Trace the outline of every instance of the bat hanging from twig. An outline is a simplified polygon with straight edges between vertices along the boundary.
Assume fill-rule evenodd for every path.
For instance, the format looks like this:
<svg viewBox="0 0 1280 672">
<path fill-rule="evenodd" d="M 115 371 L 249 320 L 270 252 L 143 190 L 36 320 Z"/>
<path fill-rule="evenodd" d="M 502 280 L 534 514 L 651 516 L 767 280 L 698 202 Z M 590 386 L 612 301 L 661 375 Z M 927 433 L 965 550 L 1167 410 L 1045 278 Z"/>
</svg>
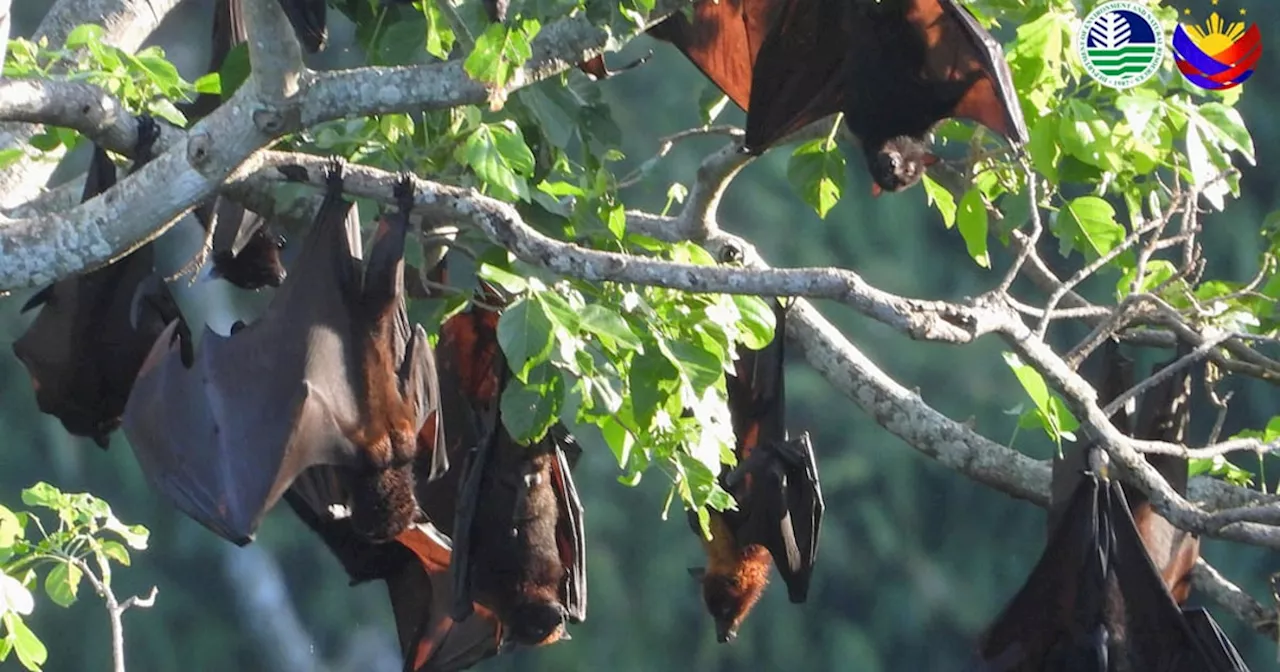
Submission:
<svg viewBox="0 0 1280 672">
<path fill-rule="evenodd" d="M 927 136 L 940 121 L 954 117 L 975 120 L 1019 147 L 1030 139 L 1001 46 L 957 0 L 787 0 L 756 55 L 744 145 L 749 153 L 758 154 L 799 128 L 841 111 L 847 127 L 859 138 L 875 191 L 899 191 L 915 184 L 934 161 Z"/>
<path fill-rule="evenodd" d="M 1050 540 L 1027 581 L 980 640 L 977 658 L 968 669 L 974 672 L 1027 672 L 1045 670 L 1096 670 L 1103 672 L 1147 670 L 1154 672 L 1245 672 L 1249 669 L 1204 609 L 1181 610 L 1147 551 L 1158 538 L 1143 539 L 1119 482 L 1105 479 L 1105 453 L 1094 444 L 1067 452 L 1055 461 Z M 1186 380 L 1174 375 L 1151 392 L 1153 411 L 1146 417 L 1169 418 L 1184 413 Z M 1133 364 L 1120 357 L 1113 344 L 1104 350 L 1106 373 L 1099 393 L 1103 404 L 1128 387 Z M 1128 429 L 1128 410 L 1112 418 L 1120 429 Z"/>
<path fill-rule="evenodd" d="M 789 440 L 785 425 L 784 345 L 786 308 L 774 301 L 776 324 L 774 340 L 762 350 L 742 350 L 733 375 L 725 378 L 736 441 L 737 468 L 721 477 L 721 484 L 738 501 L 737 511 L 709 512 L 712 539 L 702 538 L 696 515 L 690 514 L 690 525 L 701 539 L 708 556 L 708 567 L 691 570 L 700 579 L 705 603 L 716 624 L 718 642 L 729 642 L 766 587 L 770 565 L 776 563 L 793 603 L 805 602 L 816 555 L 824 506 L 814 453 L 807 434 Z"/>
<path fill-rule="evenodd" d="M 582 622 L 586 612 L 586 574 L 583 512 L 570 471 L 581 449 L 563 427 L 556 424 L 542 439 L 527 447 L 517 444 L 502 424 L 498 405 L 510 375 L 496 337 L 498 313 L 474 305 L 443 324 L 438 348 L 443 412 L 451 455 L 452 469 L 459 469 L 453 489 L 456 505 L 452 534 L 454 543 L 454 620 L 465 620 L 475 604 L 484 605 L 503 623 L 503 650 L 512 645 L 540 646 L 568 638 L 565 624 Z M 433 488 L 450 486 L 448 478 L 420 487 L 420 501 L 433 502 Z M 490 290 L 484 298 L 486 305 L 502 305 L 502 299 Z"/>
<path fill-rule="evenodd" d="M 407 179 L 397 187 L 402 213 L 380 223 L 367 262 L 362 265 L 358 218 L 354 205 L 342 198 L 342 166 L 336 162 L 328 167 L 326 196 L 294 268 L 259 320 L 248 326 L 237 323 L 226 337 L 207 329 L 195 358 L 180 356 L 172 327 L 159 336 L 138 377 L 124 415 L 124 428 L 150 484 L 178 508 L 219 535 L 240 545 L 250 542 L 260 520 L 300 472 L 316 464 L 345 466 L 350 474 L 352 524 L 370 540 L 388 540 L 409 526 L 417 510 L 413 495 L 419 429 L 432 420 L 427 391 L 432 363 L 423 328 L 409 325 L 403 294 L 403 255 L 412 195 Z"/>
<path fill-rule="evenodd" d="M 89 437 L 104 449 L 109 446 L 110 435 L 118 426 L 136 376 L 157 336 L 171 322 L 179 332 L 186 332 L 185 322 L 165 283 L 154 271 L 154 249 L 149 243 L 112 264 L 58 282 L 39 291 L 22 307 L 22 313 L 41 306 L 35 321 L 13 345 L 14 353 L 29 371 L 40 411 L 56 416 L 70 434 Z M 95 146 L 82 197 L 84 202 L 106 191 L 116 183 L 116 167 L 104 150 Z M 135 170 L 149 161 L 159 129 L 150 117 L 139 117 Z"/>
</svg>

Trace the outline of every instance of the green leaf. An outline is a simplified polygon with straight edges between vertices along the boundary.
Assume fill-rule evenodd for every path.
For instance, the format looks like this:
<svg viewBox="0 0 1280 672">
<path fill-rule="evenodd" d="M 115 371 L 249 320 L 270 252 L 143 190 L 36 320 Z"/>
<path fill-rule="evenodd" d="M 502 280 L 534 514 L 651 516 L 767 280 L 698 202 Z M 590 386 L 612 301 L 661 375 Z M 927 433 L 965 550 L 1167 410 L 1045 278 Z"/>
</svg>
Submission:
<svg viewBox="0 0 1280 672">
<path fill-rule="evenodd" d="M 1111 139 L 1111 127 L 1094 107 L 1081 100 L 1073 98 L 1068 100 L 1059 127 L 1059 140 L 1064 151 L 1085 163 L 1111 171 L 1118 171 L 1123 167 L 1123 163 Z"/>
<path fill-rule="evenodd" d="M 507 358 L 509 366 L 518 380 L 525 381 L 529 368 L 541 361 L 549 354 L 553 344 L 553 336 L 552 325 L 541 302 L 529 297 L 518 301 L 503 312 L 498 325 L 497 334 L 500 345 Z"/>
<path fill-rule="evenodd" d="M 805 202 L 813 208 L 821 218 L 825 218 L 826 214 L 839 202 L 845 179 L 845 160 L 843 154 L 835 143 L 828 143 L 826 139 L 818 139 L 805 143 L 795 149 L 788 164 L 787 173 L 789 181 Z"/>
<path fill-rule="evenodd" d="M 1252 138 L 1239 112 L 1235 109 L 1216 102 L 1211 102 L 1200 106 L 1198 111 L 1216 133 L 1217 136 L 1228 149 L 1240 152 L 1251 165 L 1256 165 L 1256 157 Z"/>
<path fill-rule="evenodd" d="M 91 43 L 101 43 L 104 30 L 101 26 L 90 23 L 77 26 L 68 35 L 65 42 L 66 47 L 70 49 L 76 49 L 87 45 Z"/>
<path fill-rule="evenodd" d="M 51 600 L 60 606 L 65 607 L 69 606 L 76 601 L 79 585 L 84 573 L 77 567 L 66 560 L 55 563 L 46 576 L 45 583 L 45 590 Z"/>
<path fill-rule="evenodd" d="M 213 72 L 200 77 L 194 82 L 194 88 L 197 93 L 205 94 L 220 95 L 222 87 L 221 84 L 221 77 L 219 73 Z"/>
<path fill-rule="evenodd" d="M 934 205 L 941 214 L 946 228 L 950 229 L 955 225 L 957 205 L 953 194 L 935 181 L 926 173 L 922 179 L 924 190 L 929 204 Z"/>
<path fill-rule="evenodd" d="M 528 184 L 522 175 L 531 174 L 534 160 L 517 127 L 511 121 L 504 124 L 483 124 L 471 133 L 455 154 L 455 159 L 469 167 L 485 182 L 496 191 L 497 196 L 506 200 L 529 200 Z"/>
<path fill-rule="evenodd" d="M 643 351 L 643 346 L 641 341 L 631 329 L 626 320 L 616 310 L 600 304 L 593 304 L 585 307 L 581 312 L 581 329 L 614 343 L 627 350 L 636 351 Z"/>
<path fill-rule="evenodd" d="M 503 392 L 500 404 L 503 423 L 513 438 L 524 445 L 539 440 L 557 419 L 561 400 L 559 377 L 550 375 L 549 366 L 540 366 L 530 373 L 528 384 L 515 380 L 509 382 Z"/>
<path fill-rule="evenodd" d="M 5 169 L 17 163 L 25 156 L 25 152 L 20 148 L 9 148 L 5 149 L 0 149 L 0 170 Z"/>
<path fill-rule="evenodd" d="M 13 613 L 19 615 L 30 615 L 34 608 L 34 599 L 30 591 L 18 580 L 0 571 L 0 614 Z"/>
<path fill-rule="evenodd" d="M 47 649 L 41 641 L 26 625 L 23 620 L 13 613 L 3 614 L 3 623 L 8 631 L 10 640 L 21 664 L 29 670 L 38 670 L 47 660 Z"/>
<path fill-rule="evenodd" d="M 1136 293 L 1147 293 L 1164 283 L 1177 273 L 1176 267 L 1170 262 L 1165 260 L 1156 259 L 1148 261 L 1143 279 Z M 1136 277 L 1137 269 L 1131 268 L 1125 272 L 1117 283 L 1116 288 L 1117 299 L 1122 300 L 1130 294 L 1130 288 Z"/>
<path fill-rule="evenodd" d="M 703 126 L 710 125 L 715 121 L 727 106 L 729 99 L 717 86 L 708 82 L 703 88 L 698 100 L 698 107 Z"/>
<path fill-rule="evenodd" d="M 669 396 L 679 388 L 679 372 L 670 360 L 656 348 L 649 348 L 634 358 L 629 369 L 629 394 L 635 419 L 643 428 L 652 425 L 657 410 L 664 406 Z"/>
<path fill-rule="evenodd" d="M 978 265 L 984 268 L 990 268 L 990 262 L 987 243 L 988 215 L 981 192 L 976 188 L 970 188 L 962 197 L 957 209 L 957 215 L 956 219 L 959 230 L 965 242 L 968 253 Z"/>
<path fill-rule="evenodd" d="M 55 487 L 45 482 L 39 482 L 22 491 L 22 502 L 28 506 L 42 507 L 59 511 L 67 509 L 67 501 L 62 492 Z"/>
<path fill-rule="evenodd" d="M 1015 353 L 1005 352 L 1003 358 L 1035 405 L 1035 412 L 1047 434 L 1060 445 L 1062 438 L 1072 438 L 1071 433 L 1080 426 L 1078 422 L 1060 399 L 1050 391 L 1040 374 L 1032 367 L 1022 363 Z"/>
<path fill-rule="evenodd" d="M 440 60 L 448 60 L 455 43 L 456 37 L 449 22 L 443 15 L 438 3 L 427 1 L 422 4 L 426 21 L 426 31 L 425 48 L 428 53 Z"/>
<path fill-rule="evenodd" d="M 1072 200 L 1060 211 L 1057 221 L 1058 235 L 1064 246 L 1068 244 L 1085 254 L 1087 258 L 1093 259 L 1106 254 L 1122 241 L 1126 235 L 1124 227 L 1115 220 L 1115 210 L 1107 201 L 1095 196 L 1083 196 Z"/>
<path fill-rule="evenodd" d="M 131 566 L 131 557 L 124 545 L 114 540 L 103 540 L 101 547 L 101 553 L 106 558 L 114 561 L 123 566 Z"/>
<path fill-rule="evenodd" d="M 688 343 L 672 341 L 666 344 L 678 368 L 686 377 L 696 393 L 700 394 L 706 389 L 722 379 L 724 372 L 720 358 L 707 350 Z"/>
<path fill-rule="evenodd" d="M 739 339 L 744 347 L 754 350 L 761 350 L 775 339 L 776 317 L 771 304 L 760 297 L 743 295 L 731 295 L 732 300 L 739 312 Z"/>
<path fill-rule="evenodd" d="M 502 268 L 486 263 L 482 263 L 477 271 L 477 275 L 482 279 L 499 286 L 513 294 L 522 294 L 528 290 L 528 282 L 525 278 Z"/>
<path fill-rule="evenodd" d="M 15 515 L 8 507 L 0 506 L 0 548 L 7 548 L 12 546 L 18 540 L 24 538 L 24 531 L 23 526 L 17 515 Z"/>
</svg>

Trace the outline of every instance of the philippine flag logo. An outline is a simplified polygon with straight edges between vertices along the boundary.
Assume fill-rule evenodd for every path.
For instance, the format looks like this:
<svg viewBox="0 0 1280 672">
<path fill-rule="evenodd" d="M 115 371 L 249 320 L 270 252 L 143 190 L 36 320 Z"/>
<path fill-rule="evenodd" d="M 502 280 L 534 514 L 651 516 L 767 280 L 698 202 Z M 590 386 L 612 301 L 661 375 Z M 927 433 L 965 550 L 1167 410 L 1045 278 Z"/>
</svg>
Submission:
<svg viewBox="0 0 1280 672">
<path fill-rule="evenodd" d="M 1226 23 L 1218 13 L 1213 12 L 1203 26 L 1178 24 L 1173 36 L 1173 46 L 1176 65 L 1186 79 L 1198 87 L 1210 90 L 1225 90 L 1239 85 L 1251 77 L 1262 53 L 1261 34 L 1256 24 L 1251 24 L 1246 28 L 1244 22 Z"/>
</svg>

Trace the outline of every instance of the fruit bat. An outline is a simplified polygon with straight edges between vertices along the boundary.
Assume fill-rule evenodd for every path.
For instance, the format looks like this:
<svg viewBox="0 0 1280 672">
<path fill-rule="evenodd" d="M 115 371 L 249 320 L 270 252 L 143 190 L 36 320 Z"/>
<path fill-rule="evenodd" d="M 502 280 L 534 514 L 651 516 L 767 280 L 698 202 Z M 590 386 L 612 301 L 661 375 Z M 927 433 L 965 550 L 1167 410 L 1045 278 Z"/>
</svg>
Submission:
<svg viewBox="0 0 1280 672">
<path fill-rule="evenodd" d="M 1055 467 L 1055 479 L 1070 477 L 1077 481 L 1071 498 L 1062 504 L 1062 522 L 1052 533 L 1044 552 L 1028 579 L 980 641 L 978 659 L 967 669 L 985 672 L 1068 670 L 1179 672 L 1242 672 L 1247 670 L 1235 650 L 1201 609 L 1189 615 L 1178 608 L 1145 550 L 1119 484 L 1101 477 L 1095 469 L 1071 474 Z M 1091 461 L 1099 464 L 1100 449 L 1093 447 Z"/>
<path fill-rule="evenodd" d="M 437 349 L 443 414 L 450 453 L 461 457 L 451 460 L 451 471 L 458 468 L 453 529 L 454 561 L 452 572 L 455 601 L 452 618 L 463 622 L 477 603 L 489 609 L 503 624 L 502 649 L 515 645 L 541 646 L 568 638 L 564 625 L 583 621 L 586 611 L 586 574 L 583 512 L 570 471 L 581 450 L 563 427 L 556 424 L 541 440 L 527 447 L 517 444 L 502 424 L 499 403 L 510 373 L 497 340 L 498 313 L 475 306 L 445 321 Z M 431 489 L 449 487 L 447 478 L 419 489 L 425 510 L 448 509 L 434 504 L 441 497 Z M 490 290 L 484 302 L 501 306 L 501 299 Z"/>
<path fill-rule="evenodd" d="M 108 448 L 111 434 L 118 426 L 136 376 L 157 336 L 172 322 L 176 331 L 186 332 L 185 322 L 164 281 L 153 271 L 154 251 L 149 243 L 111 265 L 60 281 L 39 291 L 22 307 L 22 312 L 42 307 L 34 322 L 13 345 L 13 352 L 28 369 L 40 411 L 57 417 L 70 434 L 92 438 L 99 447 Z M 106 191 L 116 183 L 116 167 L 104 150 L 95 146 L 81 199 L 86 201 Z M 158 129 L 148 116 L 139 119 L 138 167 L 149 160 Z"/>
<path fill-rule="evenodd" d="M 957 0 L 788 0 L 759 48 L 753 75 L 744 146 L 749 153 L 758 154 L 792 132 L 836 112 L 843 112 L 848 129 L 859 138 L 866 163 L 874 182 L 873 191 L 900 191 L 918 182 L 927 166 L 936 160 L 928 149 L 927 135 L 941 120 L 954 117 L 975 120 L 1019 146 L 1030 140 L 1001 46 Z"/>
<path fill-rule="evenodd" d="M 738 467 L 721 478 L 721 484 L 738 502 L 737 511 L 709 512 L 712 539 L 703 538 L 695 515 L 690 514 L 689 522 L 702 541 L 708 556 L 708 567 L 691 571 L 701 580 L 704 601 L 715 623 L 719 642 L 733 641 L 742 622 L 766 587 L 770 564 L 775 562 L 788 588 L 789 599 L 794 603 L 805 602 L 818 544 L 819 532 L 825 507 L 819 483 L 816 461 L 807 433 L 796 439 L 789 439 L 785 427 L 785 388 L 783 371 L 786 309 L 775 301 L 776 330 L 774 340 L 761 351 L 744 350 L 735 365 L 735 374 L 726 378 L 729 407 L 737 443 Z"/>
<path fill-rule="evenodd" d="M 1135 488 L 1125 487 L 1125 495 L 1131 505 L 1135 523 L 1150 556 L 1177 603 L 1184 604 L 1190 595 L 1190 574 L 1199 556 L 1199 540 L 1197 536 L 1175 527 L 1153 509 L 1145 493 Z M 1189 422 L 1191 387 L 1190 366 L 1179 371 L 1144 394 L 1140 408 L 1138 427 L 1133 435 L 1137 438 L 1183 444 Z M 1180 496 L 1186 494 L 1188 482 L 1188 463 L 1186 458 L 1169 455 L 1148 455 L 1146 459 Z M 1174 359 L 1154 367 L 1152 371 L 1153 376 L 1191 351 L 1190 345 L 1181 341 Z"/>
<path fill-rule="evenodd" d="M 781 0 L 704 0 L 694 6 L 692 21 L 681 12 L 674 14 L 650 28 L 646 34 L 674 45 L 736 104 L 746 111 L 750 102 L 752 78 L 757 55 L 782 4 Z"/>
<path fill-rule="evenodd" d="M 1000 672 L 1058 670 L 1189 672 L 1193 670 L 1242 672 L 1249 669 L 1204 609 L 1180 610 L 1159 569 L 1147 551 L 1159 539 L 1145 538 L 1126 502 L 1126 488 L 1101 476 L 1105 456 L 1097 446 L 1066 451 L 1054 461 L 1049 542 L 1027 581 L 980 640 L 978 658 L 967 668 L 973 672 Z M 1152 390 L 1144 401 L 1146 418 L 1167 419 L 1184 414 L 1187 387 L 1182 372 Z M 1099 390 L 1099 403 L 1105 405 L 1132 386 L 1132 362 L 1120 355 L 1114 342 L 1107 342 L 1103 352 L 1104 375 Z M 1111 419 L 1120 430 L 1129 433 L 1130 411 L 1123 407 Z M 1146 419 L 1140 426 L 1155 427 Z"/>
<path fill-rule="evenodd" d="M 415 522 L 390 542 L 373 544 L 358 533 L 352 525 L 346 505 L 350 498 L 341 468 L 317 465 L 302 473 L 283 497 L 304 523 L 319 535 L 347 571 L 353 585 L 373 580 L 385 580 L 388 589 L 406 672 L 448 672 L 465 669 L 499 652 L 502 626 L 493 613 L 481 605 L 473 605 L 475 614 L 456 622 L 450 614 L 454 598 L 449 568 L 452 554 L 452 541 L 429 521 Z"/>
<path fill-rule="evenodd" d="M 379 225 L 367 260 L 362 264 L 358 217 L 354 204 L 342 198 L 342 164 L 328 166 L 326 197 L 305 240 L 297 264 L 256 323 L 233 326 L 229 337 L 206 330 L 201 347 L 193 357 L 181 356 L 171 327 L 157 339 L 140 373 L 124 413 L 124 428 L 149 483 L 178 508 L 219 535 L 240 545 L 250 542 L 261 518 L 300 472 L 318 463 L 346 467 L 349 473 L 351 520 L 357 532 L 372 540 L 392 539 L 411 523 L 417 509 L 413 496 L 419 430 L 430 420 L 428 382 L 434 362 L 422 328 L 409 325 L 403 294 L 403 257 L 412 193 L 407 179 L 396 188 L 402 211 Z"/>
<path fill-rule="evenodd" d="M 194 215 L 206 233 L 205 248 L 211 251 L 209 277 L 223 279 L 242 289 L 256 290 L 265 286 L 278 287 L 287 275 L 280 256 L 287 241 L 281 235 L 274 233 L 263 218 L 226 198 L 218 197 L 204 202 L 195 210 Z M 233 47 L 244 42 L 246 38 L 242 0 L 218 0 L 215 6 L 209 72 L 218 72 Z M 193 103 L 180 106 L 190 123 L 194 124 L 217 108 L 223 100 L 219 94 L 201 93 Z"/>
</svg>

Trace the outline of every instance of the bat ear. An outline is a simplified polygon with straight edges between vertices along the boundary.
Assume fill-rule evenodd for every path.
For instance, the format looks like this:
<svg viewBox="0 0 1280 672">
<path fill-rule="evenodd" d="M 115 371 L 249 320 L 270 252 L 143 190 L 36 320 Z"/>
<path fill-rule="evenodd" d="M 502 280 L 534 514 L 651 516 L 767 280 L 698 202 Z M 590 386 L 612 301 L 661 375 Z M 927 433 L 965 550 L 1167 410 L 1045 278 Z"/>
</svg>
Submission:
<svg viewBox="0 0 1280 672">
<path fill-rule="evenodd" d="M 927 168 L 932 166 L 939 162 L 939 160 L 937 156 L 931 153 L 926 152 L 922 157 L 921 162 L 924 167 Z"/>
<path fill-rule="evenodd" d="M 883 189 L 878 183 L 873 181 L 871 187 L 871 193 L 873 197 L 878 197 L 882 195 Z"/>
<path fill-rule="evenodd" d="M 702 580 L 706 576 L 706 571 L 705 567 L 689 567 L 687 570 L 690 576 L 698 580 Z"/>
</svg>

